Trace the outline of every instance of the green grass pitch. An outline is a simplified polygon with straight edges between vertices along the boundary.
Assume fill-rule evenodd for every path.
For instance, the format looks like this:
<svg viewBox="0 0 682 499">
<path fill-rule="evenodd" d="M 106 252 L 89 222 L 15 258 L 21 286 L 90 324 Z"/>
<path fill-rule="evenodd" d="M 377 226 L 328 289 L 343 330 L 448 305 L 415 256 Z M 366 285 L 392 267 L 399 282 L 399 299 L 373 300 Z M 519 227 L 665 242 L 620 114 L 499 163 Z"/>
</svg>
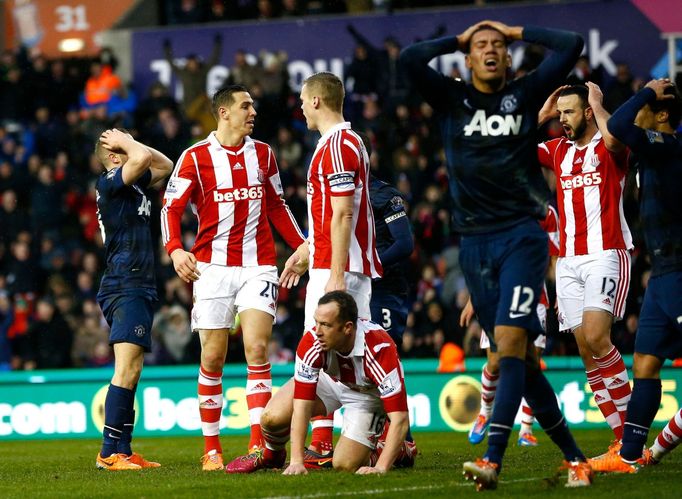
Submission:
<svg viewBox="0 0 682 499">
<path fill-rule="evenodd" d="M 285 477 L 274 471 L 264 471 L 244 476 L 233 476 L 220 472 L 206 473 L 201 471 L 199 461 L 202 448 L 201 438 L 174 437 L 135 439 L 133 448 L 147 457 L 162 463 L 163 468 L 131 472 L 109 472 L 95 469 L 94 462 L 100 443 L 95 440 L 0 442 L 0 498 L 109 497 L 144 498 L 280 497 L 322 498 L 331 497 L 463 497 L 476 495 L 473 485 L 464 481 L 460 471 L 462 462 L 480 455 L 484 450 L 484 443 L 473 448 L 462 433 L 418 433 L 415 437 L 421 451 L 414 469 L 392 471 L 384 476 L 359 476 L 327 470 L 314 472 L 302 477 Z M 679 497 L 682 484 L 682 451 L 672 453 L 659 465 L 644 469 L 635 475 L 602 475 L 597 477 L 593 486 L 585 489 L 564 489 L 565 471 L 557 482 L 552 479 L 561 460 L 559 452 L 544 434 L 537 432 L 540 444 L 537 448 L 521 448 L 511 445 L 507 453 L 498 491 L 482 493 L 502 497 L 524 498 L 537 497 L 656 498 Z M 607 430 L 575 431 L 577 440 L 587 455 L 595 455 L 604 451 L 612 434 Z M 245 450 L 247 437 L 222 437 L 226 461 Z"/>
</svg>

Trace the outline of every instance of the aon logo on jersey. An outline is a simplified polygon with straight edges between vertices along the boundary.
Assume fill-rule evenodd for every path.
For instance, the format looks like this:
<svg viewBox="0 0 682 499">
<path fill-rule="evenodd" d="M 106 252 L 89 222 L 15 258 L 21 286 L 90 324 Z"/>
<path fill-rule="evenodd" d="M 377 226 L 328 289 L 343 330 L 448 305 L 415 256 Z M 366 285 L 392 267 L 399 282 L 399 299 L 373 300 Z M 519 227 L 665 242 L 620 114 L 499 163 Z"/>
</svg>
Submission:
<svg viewBox="0 0 682 499">
<path fill-rule="evenodd" d="M 599 185 L 602 181 L 601 177 L 600 172 L 591 172 L 586 174 L 577 175 L 571 178 L 565 179 L 560 179 L 561 185 L 563 190 L 568 190 L 595 185 Z"/>
<path fill-rule="evenodd" d="M 214 201 L 218 203 L 225 202 L 232 202 L 240 200 L 254 200 L 263 198 L 264 192 L 263 187 L 261 185 L 245 188 L 238 188 L 231 190 L 213 191 L 213 195 Z"/>
<path fill-rule="evenodd" d="M 502 116 L 498 115 L 487 116 L 484 110 L 477 110 L 469 123 L 464 128 L 464 132 L 465 136 L 470 136 L 477 132 L 482 136 L 501 136 L 518 135 L 521 129 L 522 119 L 522 115 L 506 115 Z"/>
</svg>

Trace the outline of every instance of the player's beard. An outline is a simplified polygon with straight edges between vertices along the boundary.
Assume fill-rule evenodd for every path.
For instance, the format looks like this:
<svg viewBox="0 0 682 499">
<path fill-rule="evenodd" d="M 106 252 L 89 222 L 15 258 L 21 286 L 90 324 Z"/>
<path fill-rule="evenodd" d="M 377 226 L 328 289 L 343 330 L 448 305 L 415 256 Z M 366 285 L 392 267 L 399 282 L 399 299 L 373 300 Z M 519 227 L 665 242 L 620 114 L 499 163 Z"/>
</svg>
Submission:
<svg viewBox="0 0 682 499">
<path fill-rule="evenodd" d="M 570 132 L 566 134 L 570 140 L 575 141 L 580 140 L 583 136 L 587 127 L 587 123 L 585 119 L 583 119 L 574 127 L 569 126 Z"/>
</svg>

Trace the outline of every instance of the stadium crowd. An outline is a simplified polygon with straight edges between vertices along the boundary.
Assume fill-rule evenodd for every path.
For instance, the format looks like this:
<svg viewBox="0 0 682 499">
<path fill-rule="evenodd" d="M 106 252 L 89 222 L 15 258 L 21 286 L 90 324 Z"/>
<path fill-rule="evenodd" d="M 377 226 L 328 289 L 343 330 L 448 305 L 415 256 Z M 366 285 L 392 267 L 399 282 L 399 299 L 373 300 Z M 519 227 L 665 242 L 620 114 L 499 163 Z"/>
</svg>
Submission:
<svg viewBox="0 0 682 499">
<path fill-rule="evenodd" d="M 94 185 L 102 169 L 93 154 L 94 143 L 101 133 L 112 126 L 125 127 L 138 139 L 164 153 L 175 162 L 186 147 L 205 136 L 214 128 L 208 96 L 200 91 L 194 98 L 176 101 L 165 86 L 156 82 L 145 95 L 138 95 L 116 75 L 116 55 L 108 48 L 92 61 L 50 59 L 23 49 L 3 52 L 0 67 L 0 370 L 108 366 L 113 362 L 106 325 L 95 299 L 103 269 L 101 236 L 98 226 Z M 457 320 L 469 297 L 458 261 L 458 236 L 450 230 L 448 183 L 443 151 L 433 111 L 410 89 L 397 60 L 401 47 L 395 39 L 387 38 L 381 47 L 373 46 L 349 23 L 348 34 L 357 42 L 344 73 L 351 82 L 345 115 L 356 129 L 369 135 L 373 148 L 371 163 L 374 174 L 396 186 L 403 193 L 417 243 L 407 272 L 412 285 L 407 329 L 400 347 L 401 358 L 437 358 L 446 342 L 460 346 L 468 357 L 483 355 L 478 347 L 481 329 L 475 321 L 464 329 Z M 306 205 L 305 169 L 318 137 L 306 129 L 297 94 L 289 87 L 285 53 L 262 53 L 256 65 L 250 65 L 242 51 L 236 51 L 228 82 L 247 85 L 259 111 L 253 137 L 271 144 L 277 157 L 288 205 L 305 231 Z M 191 288 L 177 277 L 170 259 L 159 243 L 157 277 L 160 299 L 154 322 L 154 347 L 146 359 L 147 364 L 198 363 L 199 337 L 190 333 Z M 632 277 L 625 318 L 613 327 L 613 342 L 622 353 L 632 353 L 640 308 L 649 273 L 639 228 L 636 186 L 631 178 L 626 187 L 625 210 L 635 241 Z M 289 362 L 301 334 L 305 283 L 292 290 L 281 289 L 269 362 Z M 605 74 L 582 57 L 570 77 L 572 82 L 593 81 L 603 86 L 606 107 L 611 112 L 641 87 L 642 81 L 630 73 L 627 63 L 620 63 L 615 78 Z M 555 317 L 550 313 L 547 355 L 576 355 L 575 342 L 559 335 Z M 183 81 L 205 90 L 205 72 L 200 61 L 195 61 L 197 69 L 173 68 Z M 543 58 L 542 50 L 530 45 L 516 73 L 531 71 Z M 196 229 L 193 215 L 183 218 L 184 247 L 191 248 Z M 231 341 L 228 361 L 243 362 L 243 349 L 238 341 Z M 542 129 L 548 139 L 563 133 L 555 121 Z M 280 269 L 288 255 L 279 241 Z M 153 200 L 152 213 L 159 213 L 161 194 Z M 282 1 L 282 8 L 306 2 Z M 181 2 L 205 6 L 222 2 Z M 233 2 L 259 6 L 274 2 Z M 552 272 L 547 283 L 553 301 Z M 216 35 L 215 50 L 222 50 L 220 37 Z M 153 234 L 159 240 L 158 220 Z M 165 44 L 166 55 L 173 49 Z"/>
</svg>

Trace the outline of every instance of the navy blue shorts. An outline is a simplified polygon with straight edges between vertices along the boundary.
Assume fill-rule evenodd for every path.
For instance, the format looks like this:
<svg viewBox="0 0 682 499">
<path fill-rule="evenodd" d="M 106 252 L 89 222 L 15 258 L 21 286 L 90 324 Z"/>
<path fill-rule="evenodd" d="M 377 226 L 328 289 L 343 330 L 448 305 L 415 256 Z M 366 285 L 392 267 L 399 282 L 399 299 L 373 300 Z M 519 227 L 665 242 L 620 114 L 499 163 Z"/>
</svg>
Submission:
<svg viewBox="0 0 682 499">
<path fill-rule="evenodd" d="M 151 352 L 151 331 L 154 313 L 153 306 L 153 299 L 144 296 L 134 295 L 121 295 L 117 294 L 102 298 L 99 303 L 105 318 L 110 327 L 109 345 L 117 343 L 130 343 L 142 346 L 145 352 Z"/>
<path fill-rule="evenodd" d="M 373 291 L 370 303 L 371 318 L 373 322 L 382 326 L 389 334 L 399 348 L 402 342 L 402 337 L 405 330 L 408 312 L 405 300 L 399 296 L 380 293 L 376 293 Z"/>
<path fill-rule="evenodd" d="M 478 320 L 490 339 L 492 351 L 497 351 L 493 339 L 495 326 L 500 325 L 518 327 L 527 330 L 529 340 L 533 340 L 540 334 L 544 333 L 536 312 L 537 304 L 542 292 L 549 259 L 547 234 L 541 229 L 537 221 L 530 220 L 508 229 L 492 233 L 469 235 L 462 236 L 460 247 L 460 263 Z"/>
<path fill-rule="evenodd" d="M 664 359 L 673 359 L 682 357 L 682 272 L 674 272 L 650 278 L 645 292 L 644 301 L 640 312 L 638 329 L 635 339 L 635 352 L 652 355 Z"/>
</svg>

